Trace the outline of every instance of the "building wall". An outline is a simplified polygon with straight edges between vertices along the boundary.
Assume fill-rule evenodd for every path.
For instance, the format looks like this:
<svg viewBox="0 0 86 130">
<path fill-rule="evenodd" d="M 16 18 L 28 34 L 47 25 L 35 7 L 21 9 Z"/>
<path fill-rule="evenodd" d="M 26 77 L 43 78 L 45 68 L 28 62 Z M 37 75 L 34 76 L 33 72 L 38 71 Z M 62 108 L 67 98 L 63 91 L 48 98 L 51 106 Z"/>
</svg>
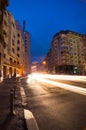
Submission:
<svg viewBox="0 0 86 130">
<path fill-rule="evenodd" d="M 4 50 L 0 51 L 0 58 L 1 62 L 0 60 L 1 66 L 2 78 L 5 78 L 14 76 L 14 74 L 19 75 L 25 74 L 25 52 L 24 41 L 20 30 L 17 29 L 15 20 L 13 16 L 10 12 L 6 11 L 5 12 L 3 18 L 3 28 L 4 44 L 3 49 Z"/>
<path fill-rule="evenodd" d="M 8 4 L 8 0 L 4 0 L 4 1 L 2 0 L 0 6 L 0 10 L 2 13 L 2 15 L 0 15 L 0 80 L 6 78 L 14 76 L 14 74 L 18 75 L 27 74 L 28 70 L 29 70 L 28 68 L 30 68 L 30 49 L 29 45 L 30 41 L 30 37 L 29 33 L 26 32 L 25 36 L 23 30 L 17 23 L 16 25 L 16 22 L 12 14 L 5 9 Z M 25 43 L 25 41 L 24 41 L 27 36 L 27 42 Z M 27 47 L 28 48 L 25 48 L 25 44 Z M 25 54 L 26 49 L 27 51 Z M 28 66 L 29 64 L 29 67 Z M 26 68 L 27 67 L 27 70 Z"/>
<path fill-rule="evenodd" d="M 4 0 L 0 0 L 0 81 L 4 80 L 3 79 L 3 62 L 4 48 L 5 47 L 4 38 L 5 32 L 3 30 L 3 16 L 7 6 L 8 6 L 8 0 L 6 0 L 2 1 Z"/>
<path fill-rule="evenodd" d="M 30 37 L 31 37 L 29 32 L 25 31 L 24 32 L 24 39 L 25 53 L 25 62 L 26 74 L 29 74 L 30 72 Z"/>
<path fill-rule="evenodd" d="M 24 63 L 25 73 L 24 74 L 26 75 L 30 73 L 30 33 L 25 30 L 25 23 L 23 28 L 20 25 L 18 21 L 16 21 L 16 26 L 18 30 L 20 30 L 21 33 L 22 34 L 22 37 L 24 42 L 22 48 L 23 49 L 24 53 L 22 53 L 22 57 L 25 57 L 23 58 L 25 64 Z M 24 29 L 23 29 L 24 28 Z"/>
<path fill-rule="evenodd" d="M 17 53 L 18 61 L 17 62 L 20 66 L 20 73 L 21 75 L 25 74 L 25 54 L 24 41 L 22 37 L 21 30 L 17 30 Z"/>
<path fill-rule="evenodd" d="M 12 14 L 6 11 L 4 15 L 3 25 L 3 29 L 5 30 L 7 35 L 4 37 L 5 45 L 6 45 L 4 49 L 4 53 L 3 60 L 4 60 L 3 65 L 3 78 L 12 77 L 16 71 L 16 67 L 17 63 L 16 65 L 17 58 L 16 53 L 16 29 L 14 17 L 13 18 Z"/>
<path fill-rule="evenodd" d="M 56 67 L 58 72 L 60 70 L 61 70 L 65 72 L 65 74 L 68 70 L 68 74 L 71 70 L 71 73 L 84 74 L 86 73 L 86 35 L 84 35 L 70 31 L 62 31 L 54 35 L 51 46 L 51 50 L 50 54 L 51 53 L 52 69 L 54 71 Z M 50 59 L 49 57 L 48 59 Z"/>
</svg>

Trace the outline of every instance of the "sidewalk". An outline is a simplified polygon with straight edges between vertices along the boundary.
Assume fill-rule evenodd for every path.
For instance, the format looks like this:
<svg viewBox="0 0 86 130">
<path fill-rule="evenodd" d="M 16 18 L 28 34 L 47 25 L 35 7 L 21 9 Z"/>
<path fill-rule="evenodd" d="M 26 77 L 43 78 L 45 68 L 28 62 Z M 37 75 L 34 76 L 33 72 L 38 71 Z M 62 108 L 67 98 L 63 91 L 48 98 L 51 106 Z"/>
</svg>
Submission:
<svg viewBox="0 0 86 130">
<path fill-rule="evenodd" d="M 13 79 L 7 79 L 0 83 L 0 130 L 25 130 L 25 127 L 24 114 L 21 101 L 21 97 L 19 84 L 17 80 L 12 78 Z M 14 110 L 13 108 L 14 115 L 11 115 L 10 112 L 10 95 L 11 91 L 14 87 L 15 85 L 16 87 L 16 89 L 14 103 Z"/>
</svg>

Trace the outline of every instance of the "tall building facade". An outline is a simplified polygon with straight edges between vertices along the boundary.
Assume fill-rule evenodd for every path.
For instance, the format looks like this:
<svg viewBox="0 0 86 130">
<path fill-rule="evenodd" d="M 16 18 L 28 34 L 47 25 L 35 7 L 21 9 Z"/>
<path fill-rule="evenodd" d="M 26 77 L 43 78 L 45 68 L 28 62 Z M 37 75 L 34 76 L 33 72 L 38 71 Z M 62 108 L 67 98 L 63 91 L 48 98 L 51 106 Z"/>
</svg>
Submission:
<svg viewBox="0 0 86 130">
<path fill-rule="evenodd" d="M 29 32 L 25 31 L 24 32 L 24 40 L 25 46 L 24 44 L 25 48 L 25 66 L 26 70 L 25 68 L 27 74 L 31 73 L 30 72 L 31 67 L 30 64 L 30 37 L 31 37 Z"/>
<path fill-rule="evenodd" d="M 25 67 L 25 50 L 24 41 L 23 37 L 22 32 L 17 26 L 17 25 L 13 16 L 10 12 L 6 11 L 5 11 L 3 15 L 3 35 L 4 41 L 3 46 L 3 50 L 1 50 L 2 52 L 1 67 L 2 68 L 1 71 L 1 78 L 13 77 L 15 75 L 19 76 L 24 75 L 26 74 Z"/>
<path fill-rule="evenodd" d="M 24 40 L 24 35 L 23 30 L 18 21 L 16 21 L 17 35 L 17 50 L 18 64 L 19 64 L 21 69 L 20 68 L 20 73 L 24 75 L 26 74 L 25 68 L 26 70 L 25 65 L 25 48 L 24 43 L 25 45 Z"/>
<path fill-rule="evenodd" d="M 0 81 L 4 78 L 2 77 L 3 75 L 3 61 L 4 51 L 5 45 L 4 38 L 5 32 L 3 30 L 3 20 L 4 14 L 6 10 L 6 8 L 8 5 L 8 0 L 3 0 L 5 1 L 1 0 L 0 1 Z"/>
<path fill-rule="evenodd" d="M 55 34 L 53 38 L 51 48 L 51 52 L 48 53 L 51 53 L 51 59 L 52 63 L 51 61 L 52 71 L 56 70 L 55 71 L 55 72 L 60 73 L 77 74 L 85 74 L 86 72 L 86 35 L 84 35 L 70 31 L 69 30 L 67 31 L 62 31 L 58 33 Z"/>
<path fill-rule="evenodd" d="M 24 43 L 23 45 L 24 47 L 24 61 L 25 65 L 24 66 L 25 70 L 25 74 L 28 75 L 30 72 L 30 67 L 31 69 L 30 64 L 30 44 L 31 40 L 30 42 L 31 37 L 30 33 L 26 31 L 26 23 L 24 19 L 23 23 L 23 27 L 21 27 L 18 21 L 16 21 L 16 25 L 17 29 L 21 32 Z"/>
<path fill-rule="evenodd" d="M 27 22 L 23 21 L 23 32 L 24 36 L 23 34 L 24 41 L 25 51 L 25 66 L 26 70 L 25 68 L 26 74 L 29 74 L 31 71 L 31 67 L 30 63 L 31 65 L 30 60 L 30 47 L 31 37 L 30 33 L 26 31 L 26 23 Z"/>
<path fill-rule="evenodd" d="M 21 53 L 20 55 L 21 51 L 21 47 L 19 49 L 18 46 L 18 40 L 21 40 L 20 45 L 21 46 L 22 46 L 23 42 L 22 44 L 22 38 L 20 32 L 17 30 L 15 20 L 12 14 L 7 11 L 6 12 L 4 16 L 4 20 L 3 27 L 5 34 L 6 32 L 5 36 L 6 34 L 8 35 L 4 37 L 5 45 L 6 47 L 4 49 L 4 56 L 3 61 L 4 59 L 3 64 L 3 78 L 10 77 L 11 77 L 15 74 L 18 75 L 22 74 L 20 72 L 21 68 L 21 64 L 23 63 L 25 63 L 21 61 Z"/>
<path fill-rule="evenodd" d="M 19 24 L 14 18 L 12 14 L 6 10 L 6 6 L 8 5 L 8 0 L 0 0 L 0 81 L 4 79 L 9 77 L 13 77 L 15 75 L 25 75 L 29 73 L 30 71 L 30 35 L 25 29 L 23 32 L 23 29 Z"/>
</svg>

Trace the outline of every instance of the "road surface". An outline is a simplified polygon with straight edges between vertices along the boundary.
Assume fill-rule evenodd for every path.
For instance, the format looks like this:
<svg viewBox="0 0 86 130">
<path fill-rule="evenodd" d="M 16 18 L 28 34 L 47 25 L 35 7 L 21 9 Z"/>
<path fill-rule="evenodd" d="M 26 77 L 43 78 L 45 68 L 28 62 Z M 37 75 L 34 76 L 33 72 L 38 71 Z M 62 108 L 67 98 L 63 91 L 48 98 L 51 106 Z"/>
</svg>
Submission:
<svg viewBox="0 0 86 130">
<path fill-rule="evenodd" d="M 26 109 L 30 110 L 33 114 L 34 115 L 38 125 L 39 129 L 40 130 L 86 130 L 86 89 L 86 82 L 85 78 L 80 80 L 79 77 L 78 78 L 76 81 L 74 75 L 73 77 L 69 78 L 69 76 L 63 79 L 57 79 L 44 76 L 45 77 L 38 76 L 37 78 L 36 74 L 34 77 L 29 77 L 29 79 L 25 78 L 21 80 L 21 84 L 24 89 L 27 99 L 28 106 L 27 104 Z M 73 79 L 74 76 L 74 80 Z M 77 80 L 79 79 L 79 81 Z M 55 85 L 54 83 L 55 81 Z M 67 85 L 67 89 L 66 87 Z M 70 90 L 69 88 L 70 86 Z M 74 87 L 74 91 L 73 89 Z"/>
</svg>

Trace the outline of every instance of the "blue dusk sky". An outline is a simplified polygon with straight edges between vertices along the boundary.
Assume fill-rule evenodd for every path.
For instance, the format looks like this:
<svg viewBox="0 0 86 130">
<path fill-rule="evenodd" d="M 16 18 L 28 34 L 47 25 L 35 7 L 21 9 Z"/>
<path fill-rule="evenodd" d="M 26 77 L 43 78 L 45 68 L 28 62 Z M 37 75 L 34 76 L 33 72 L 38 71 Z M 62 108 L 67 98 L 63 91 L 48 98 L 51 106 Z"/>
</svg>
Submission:
<svg viewBox="0 0 86 130">
<path fill-rule="evenodd" d="M 49 50 L 51 46 L 51 42 L 54 35 L 58 32 L 62 30 L 69 30 L 83 34 L 85 34 L 86 36 L 86 0 L 9 0 L 9 5 L 7 9 L 10 11 L 16 20 L 19 20 L 21 27 L 23 24 L 23 20 L 27 21 L 26 22 L 26 29 L 31 35 L 31 61 L 41 61 L 47 53 Z"/>
</svg>

